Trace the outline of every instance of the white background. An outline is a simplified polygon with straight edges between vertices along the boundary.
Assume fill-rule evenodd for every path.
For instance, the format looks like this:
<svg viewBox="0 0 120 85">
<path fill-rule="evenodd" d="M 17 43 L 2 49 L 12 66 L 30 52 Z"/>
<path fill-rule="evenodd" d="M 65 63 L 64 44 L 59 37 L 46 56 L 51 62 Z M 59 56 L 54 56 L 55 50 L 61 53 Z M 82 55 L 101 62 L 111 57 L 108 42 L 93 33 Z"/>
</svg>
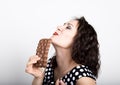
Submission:
<svg viewBox="0 0 120 85">
<path fill-rule="evenodd" d="M 119 49 L 120 47 L 120 37 L 119 39 L 120 33 L 119 31 L 120 25 L 119 26 L 120 20 L 120 1 L 118 0 L 58 0 L 7 0 L 0 0 L 0 85 L 31 85 L 31 84 L 33 77 L 25 72 L 25 67 L 29 57 L 35 54 L 35 52 L 38 42 L 41 38 L 50 37 L 56 28 L 57 26 L 62 24 L 66 21 L 70 19 L 75 16 L 79 17 L 84 16 L 89 23 L 93 25 L 98 34 L 99 43 L 100 43 L 101 65 L 101 69 L 99 75 L 99 77 L 97 81 L 98 85 L 120 85 L 120 59 L 119 61 L 120 53 Z M 51 50 L 50 56 L 52 56 L 53 50 Z"/>
</svg>

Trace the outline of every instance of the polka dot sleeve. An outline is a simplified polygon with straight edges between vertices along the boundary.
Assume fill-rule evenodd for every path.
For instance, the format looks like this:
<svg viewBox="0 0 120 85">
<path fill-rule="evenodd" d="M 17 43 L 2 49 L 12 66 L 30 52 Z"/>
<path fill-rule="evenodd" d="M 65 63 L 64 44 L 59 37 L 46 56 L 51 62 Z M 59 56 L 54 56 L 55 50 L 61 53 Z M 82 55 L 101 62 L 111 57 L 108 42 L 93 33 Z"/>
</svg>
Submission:
<svg viewBox="0 0 120 85">
<path fill-rule="evenodd" d="M 88 66 L 82 65 L 81 66 L 77 66 L 76 69 L 75 74 L 74 72 L 76 79 L 78 79 L 82 77 L 89 77 L 95 80 L 96 80 L 96 78 L 93 74 L 91 70 L 89 70 Z"/>
<path fill-rule="evenodd" d="M 93 74 L 88 68 L 87 66 L 83 65 L 79 66 L 81 65 L 74 67 L 71 71 L 66 74 L 62 79 L 66 84 L 67 85 L 75 85 L 76 84 L 76 80 L 77 80 L 83 77 L 89 77 L 95 80 L 96 80 L 96 78 Z"/>
</svg>

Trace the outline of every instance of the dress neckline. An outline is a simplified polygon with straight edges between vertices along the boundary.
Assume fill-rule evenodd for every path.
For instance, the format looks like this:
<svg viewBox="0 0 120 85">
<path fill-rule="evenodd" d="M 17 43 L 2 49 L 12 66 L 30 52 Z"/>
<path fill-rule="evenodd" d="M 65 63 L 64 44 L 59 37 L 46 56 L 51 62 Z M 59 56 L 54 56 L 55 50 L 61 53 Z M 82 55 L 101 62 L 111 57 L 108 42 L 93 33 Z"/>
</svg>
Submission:
<svg viewBox="0 0 120 85">
<path fill-rule="evenodd" d="M 78 68 L 82 67 L 80 66 L 85 67 L 85 65 L 77 65 L 75 66 L 63 76 L 59 79 L 63 79 L 65 76 L 69 75 L 72 71 L 75 71 L 73 70 Z M 55 82 L 54 75 L 55 77 L 54 72 L 54 68 L 53 71 L 53 79 Z"/>
</svg>

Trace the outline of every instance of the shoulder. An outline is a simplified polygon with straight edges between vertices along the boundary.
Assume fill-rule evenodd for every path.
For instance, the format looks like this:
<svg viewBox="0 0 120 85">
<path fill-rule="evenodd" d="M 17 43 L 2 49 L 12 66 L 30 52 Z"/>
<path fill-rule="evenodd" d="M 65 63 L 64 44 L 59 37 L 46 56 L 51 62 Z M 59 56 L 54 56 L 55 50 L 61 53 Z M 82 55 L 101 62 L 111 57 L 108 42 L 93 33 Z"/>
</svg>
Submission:
<svg viewBox="0 0 120 85">
<path fill-rule="evenodd" d="M 83 77 L 81 78 L 76 81 L 76 85 L 96 85 L 96 81 L 94 79 L 87 77 Z"/>
<path fill-rule="evenodd" d="M 95 85 L 96 84 L 95 81 L 96 83 L 96 78 L 92 72 L 89 68 L 89 67 L 85 65 L 81 65 L 76 67 L 76 72 L 80 73 L 79 74 L 79 75 L 75 77 L 77 77 L 76 84 L 77 85 Z"/>
<path fill-rule="evenodd" d="M 89 66 L 82 65 L 78 65 L 80 66 L 76 66 L 75 70 L 74 68 L 72 72 L 74 73 L 76 80 L 77 81 L 79 81 L 80 82 L 84 80 L 86 83 L 86 80 L 89 81 L 87 80 L 92 81 L 90 80 L 95 81 L 96 81 L 96 78 L 92 72 L 88 67 Z"/>
<path fill-rule="evenodd" d="M 95 80 L 96 80 L 96 78 L 92 72 L 88 67 L 89 66 L 83 65 L 78 65 L 80 66 L 76 66 L 76 68 L 72 71 L 74 72 L 77 79 L 79 79 L 83 77 L 89 77 Z"/>
</svg>

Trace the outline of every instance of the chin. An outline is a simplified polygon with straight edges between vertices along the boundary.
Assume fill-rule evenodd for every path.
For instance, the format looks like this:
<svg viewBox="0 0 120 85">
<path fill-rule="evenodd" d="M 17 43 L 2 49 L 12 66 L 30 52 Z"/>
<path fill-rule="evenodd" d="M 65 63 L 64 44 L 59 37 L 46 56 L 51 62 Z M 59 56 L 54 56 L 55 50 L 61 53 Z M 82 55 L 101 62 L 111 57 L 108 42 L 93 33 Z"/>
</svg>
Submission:
<svg viewBox="0 0 120 85">
<path fill-rule="evenodd" d="M 52 43 L 54 47 L 59 47 L 65 49 L 67 49 L 71 47 L 72 46 L 62 45 L 64 44 L 54 43 L 55 42 Z"/>
</svg>

